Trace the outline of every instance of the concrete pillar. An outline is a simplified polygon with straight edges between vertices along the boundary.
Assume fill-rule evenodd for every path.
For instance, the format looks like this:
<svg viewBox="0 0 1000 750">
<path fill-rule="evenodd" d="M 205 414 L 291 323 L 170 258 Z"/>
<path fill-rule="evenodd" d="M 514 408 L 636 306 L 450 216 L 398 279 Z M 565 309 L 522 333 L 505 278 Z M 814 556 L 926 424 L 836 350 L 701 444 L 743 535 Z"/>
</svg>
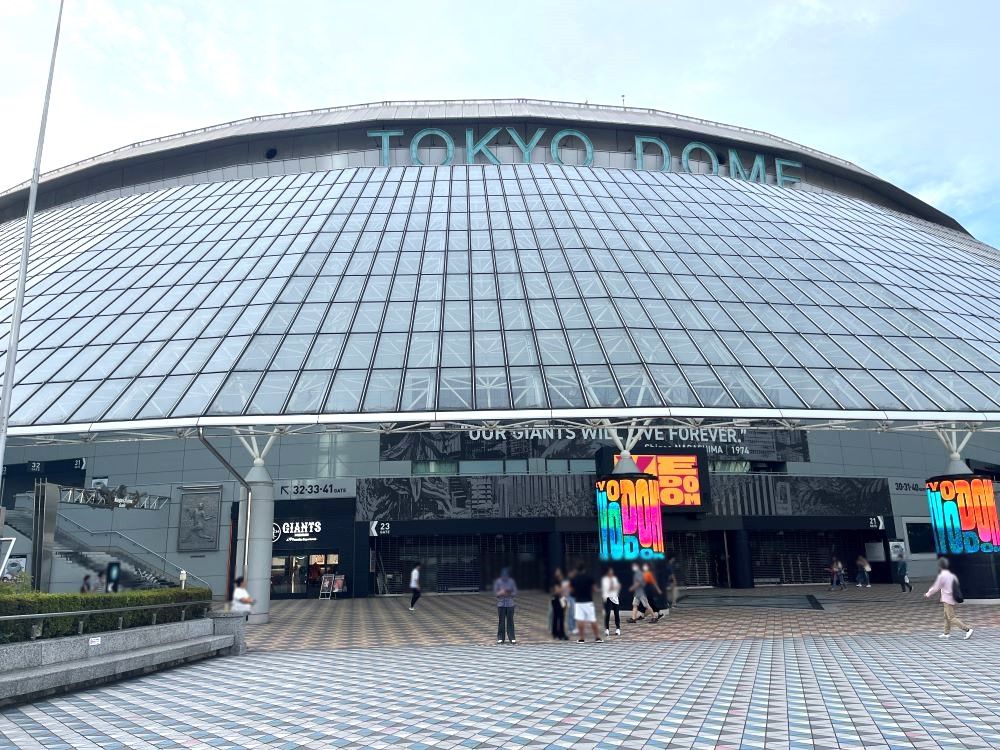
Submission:
<svg viewBox="0 0 1000 750">
<path fill-rule="evenodd" d="M 748 531 L 742 529 L 726 531 L 729 556 L 730 575 L 732 588 L 754 588 L 754 583 L 751 548 Z"/>
<path fill-rule="evenodd" d="M 244 574 L 247 580 L 246 587 L 256 602 L 248 619 L 248 624 L 260 624 L 268 622 L 270 603 L 270 584 L 272 549 L 272 531 L 274 511 L 274 485 L 262 458 L 257 458 L 245 478 L 251 489 L 252 501 L 249 506 L 250 520 L 250 530 L 247 542 L 249 553 L 248 565 Z"/>
</svg>

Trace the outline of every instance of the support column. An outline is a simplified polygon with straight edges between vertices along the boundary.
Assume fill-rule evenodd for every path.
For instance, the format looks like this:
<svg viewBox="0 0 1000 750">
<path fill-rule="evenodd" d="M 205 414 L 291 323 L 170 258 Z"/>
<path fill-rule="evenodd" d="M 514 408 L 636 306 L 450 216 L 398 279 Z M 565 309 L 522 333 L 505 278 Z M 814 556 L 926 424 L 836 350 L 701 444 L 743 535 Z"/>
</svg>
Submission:
<svg viewBox="0 0 1000 750">
<path fill-rule="evenodd" d="M 732 588 L 754 588 L 752 558 L 748 531 L 741 529 L 736 529 L 726 532 L 729 556 L 729 565 L 731 584 Z"/>
<path fill-rule="evenodd" d="M 270 582 L 272 551 L 272 529 L 274 514 L 274 483 L 264 464 L 263 458 L 255 458 L 253 466 L 245 478 L 251 489 L 252 501 L 249 505 L 249 537 L 246 542 L 248 551 L 247 567 L 244 571 L 247 591 L 257 600 L 247 621 L 251 624 L 260 624 L 268 622 L 270 603 Z"/>
</svg>

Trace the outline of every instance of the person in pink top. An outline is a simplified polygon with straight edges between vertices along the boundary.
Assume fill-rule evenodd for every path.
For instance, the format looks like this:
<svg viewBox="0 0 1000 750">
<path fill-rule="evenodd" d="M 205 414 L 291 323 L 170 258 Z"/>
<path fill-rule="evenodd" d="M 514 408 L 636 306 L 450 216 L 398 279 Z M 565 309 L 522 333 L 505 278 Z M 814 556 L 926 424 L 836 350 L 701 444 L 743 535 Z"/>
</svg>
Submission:
<svg viewBox="0 0 1000 750">
<path fill-rule="evenodd" d="M 934 583 L 924 596 L 928 598 L 936 592 L 940 592 L 940 600 L 943 604 L 945 624 L 943 633 L 938 637 L 943 638 L 949 638 L 953 626 L 965 631 L 964 639 L 969 639 L 973 633 L 973 629 L 965 624 L 956 616 L 955 609 L 956 601 L 953 594 L 954 586 L 957 578 L 949 569 L 949 562 L 947 558 L 941 557 L 938 561 L 940 571 Z"/>
</svg>

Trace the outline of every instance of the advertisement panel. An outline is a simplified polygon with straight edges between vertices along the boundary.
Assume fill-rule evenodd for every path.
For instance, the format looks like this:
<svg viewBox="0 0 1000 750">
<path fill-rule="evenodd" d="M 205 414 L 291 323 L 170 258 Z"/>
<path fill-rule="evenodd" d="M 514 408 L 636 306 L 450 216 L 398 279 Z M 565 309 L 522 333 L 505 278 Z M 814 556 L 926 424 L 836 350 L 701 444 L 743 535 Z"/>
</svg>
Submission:
<svg viewBox="0 0 1000 750">
<path fill-rule="evenodd" d="M 953 555 L 983 553 L 1000 554 L 1000 530 L 993 482 L 991 478 L 972 475 L 962 476 L 936 476 L 926 481 L 926 491 L 937 554 L 942 555 Z"/>
<path fill-rule="evenodd" d="M 662 510 L 669 513 L 704 513 L 711 510 L 711 496 L 707 453 L 701 449 L 680 449 L 663 448 L 643 453 L 631 453 L 632 457 L 640 471 L 657 478 L 657 499 Z M 596 469 L 598 477 L 609 476 L 620 455 L 612 449 L 605 449 L 597 453 Z"/>
</svg>

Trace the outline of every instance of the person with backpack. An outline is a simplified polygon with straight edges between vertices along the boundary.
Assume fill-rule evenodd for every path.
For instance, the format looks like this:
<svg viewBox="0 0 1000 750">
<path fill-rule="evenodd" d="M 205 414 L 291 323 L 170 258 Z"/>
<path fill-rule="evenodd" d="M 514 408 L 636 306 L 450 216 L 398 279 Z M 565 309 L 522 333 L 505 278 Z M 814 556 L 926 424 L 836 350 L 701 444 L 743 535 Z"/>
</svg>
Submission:
<svg viewBox="0 0 1000 750">
<path fill-rule="evenodd" d="M 644 580 L 642 570 L 637 562 L 633 562 L 632 566 L 633 578 L 633 582 L 629 589 L 633 596 L 633 603 L 632 614 L 628 621 L 630 623 L 637 623 L 640 619 L 644 618 L 646 610 L 651 610 L 651 606 L 646 596 Z M 639 612 L 641 607 L 642 613 Z"/>
<path fill-rule="evenodd" d="M 661 599 L 663 592 L 658 583 L 654 573 L 651 567 L 648 563 L 644 563 L 642 567 L 643 580 L 646 597 L 650 605 L 652 616 L 649 622 L 653 624 L 657 623 L 663 616 L 664 609 L 669 615 L 669 610 L 664 607 Z"/>
<path fill-rule="evenodd" d="M 968 640 L 973 635 L 973 629 L 958 619 L 954 609 L 956 605 L 964 601 L 958 578 L 949 569 L 949 560 L 942 556 L 938 561 L 939 573 L 934 583 L 924 596 L 928 598 L 936 592 L 940 592 L 940 600 L 943 606 L 945 623 L 943 632 L 938 638 L 949 638 L 953 626 L 965 631 L 964 639 Z"/>
<path fill-rule="evenodd" d="M 913 591 L 913 586 L 908 575 L 908 564 L 905 558 L 898 561 L 897 568 L 897 574 L 900 584 L 902 592 L 909 593 Z"/>
</svg>

